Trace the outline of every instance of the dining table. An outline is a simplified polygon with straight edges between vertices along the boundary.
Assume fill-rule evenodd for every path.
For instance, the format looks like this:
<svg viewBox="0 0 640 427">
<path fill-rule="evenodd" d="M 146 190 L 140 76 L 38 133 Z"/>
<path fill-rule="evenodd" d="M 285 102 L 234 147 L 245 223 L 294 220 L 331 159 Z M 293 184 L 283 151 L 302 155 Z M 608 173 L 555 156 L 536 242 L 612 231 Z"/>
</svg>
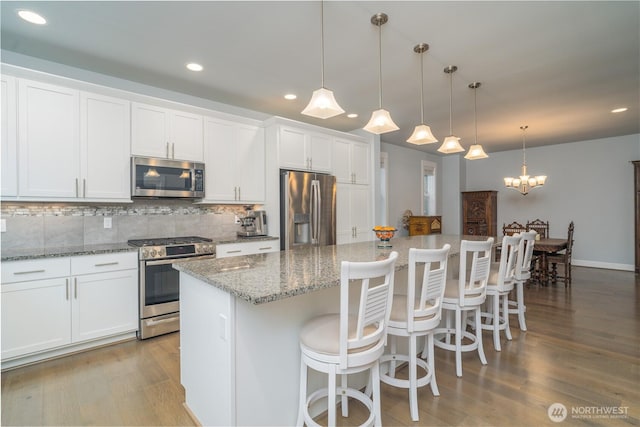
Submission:
<svg viewBox="0 0 640 427">
<path fill-rule="evenodd" d="M 542 238 L 535 241 L 534 248 L 534 255 L 540 256 L 540 261 L 536 266 L 535 275 L 542 285 L 548 285 L 549 275 L 547 259 L 547 255 L 552 254 L 567 248 L 568 242 L 566 238 Z"/>
</svg>

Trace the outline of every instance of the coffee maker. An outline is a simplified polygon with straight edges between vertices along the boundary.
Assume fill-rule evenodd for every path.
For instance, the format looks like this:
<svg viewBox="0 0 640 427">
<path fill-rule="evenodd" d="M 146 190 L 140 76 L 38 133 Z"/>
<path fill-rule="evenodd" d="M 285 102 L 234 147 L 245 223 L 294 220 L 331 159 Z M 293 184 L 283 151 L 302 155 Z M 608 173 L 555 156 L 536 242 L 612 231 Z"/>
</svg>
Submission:
<svg viewBox="0 0 640 427">
<path fill-rule="evenodd" d="M 250 208 L 246 208 L 246 213 L 244 217 L 240 218 L 242 230 L 237 232 L 237 235 L 241 237 L 248 237 L 267 236 L 267 229 L 266 212 L 262 210 L 254 210 Z"/>
</svg>

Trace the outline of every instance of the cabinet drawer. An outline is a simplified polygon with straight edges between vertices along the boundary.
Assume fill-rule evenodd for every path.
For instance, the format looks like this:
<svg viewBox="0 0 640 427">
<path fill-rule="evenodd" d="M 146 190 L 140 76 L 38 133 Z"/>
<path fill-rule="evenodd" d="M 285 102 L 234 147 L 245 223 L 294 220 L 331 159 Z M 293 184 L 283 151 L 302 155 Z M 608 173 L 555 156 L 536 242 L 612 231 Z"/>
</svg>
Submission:
<svg viewBox="0 0 640 427">
<path fill-rule="evenodd" d="M 279 251 L 279 240 L 268 240 L 266 241 L 259 241 L 242 243 L 222 244 L 216 246 L 216 258 L 222 258 L 234 256 L 248 255 L 260 253 L 274 252 Z"/>
<path fill-rule="evenodd" d="M 78 256 L 71 258 L 71 274 L 76 275 L 89 274 L 138 268 L 138 259 L 137 252 L 126 252 L 124 253 L 114 253 L 94 255 Z"/>
<path fill-rule="evenodd" d="M 70 258 L 65 257 L 59 258 L 39 259 L 31 260 L 3 262 L 2 267 L 1 276 L 2 284 L 38 280 L 70 276 Z"/>
</svg>

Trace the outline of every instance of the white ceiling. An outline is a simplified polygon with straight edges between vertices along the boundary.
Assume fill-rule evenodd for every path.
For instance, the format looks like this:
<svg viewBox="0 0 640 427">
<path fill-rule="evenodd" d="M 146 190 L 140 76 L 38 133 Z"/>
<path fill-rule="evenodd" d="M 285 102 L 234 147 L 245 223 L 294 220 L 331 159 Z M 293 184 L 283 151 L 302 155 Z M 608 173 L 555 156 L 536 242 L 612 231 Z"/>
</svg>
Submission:
<svg viewBox="0 0 640 427">
<path fill-rule="evenodd" d="M 459 68 L 453 75 L 453 132 L 467 149 L 474 141 L 474 95 L 468 84 L 475 81 L 483 83 L 477 91 L 478 140 L 488 153 L 521 147 L 521 125 L 528 124 L 527 147 L 640 133 L 640 1 L 463 2 L 459 1 L 324 1 L 325 86 L 333 90 L 343 109 L 360 114 L 356 120 L 341 116 L 323 120 L 300 115 L 314 89 L 320 88 L 320 2 L 316 1 L 144 1 L 140 2 L 56 1 L 1 1 L 1 45 L 3 49 L 275 115 L 345 131 L 362 128 L 378 105 L 378 28 L 369 21 L 378 11 L 388 14 L 389 22 L 382 27 L 382 61 L 383 107 L 389 111 L 401 130 L 382 135 L 382 141 L 405 146 L 414 126 L 420 123 L 420 56 L 412 51 L 416 43 L 425 42 L 431 46 L 424 58 L 425 120 L 441 142 L 449 133 L 449 75 L 442 71 L 451 64 Z M 17 18 L 16 9 L 33 9 L 48 19 L 46 26 L 31 25 Z M 200 74 L 187 71 L 184 65 L 192 60 L 206 67 Z M 421 146 L 422 150 L 435 154 L 439 144 Z M 624 105 L 630 110 L 614 115 L 609 110 Z M 296 101 L 283 100 L 284 93 L 297 93 Z"/>
</svg>

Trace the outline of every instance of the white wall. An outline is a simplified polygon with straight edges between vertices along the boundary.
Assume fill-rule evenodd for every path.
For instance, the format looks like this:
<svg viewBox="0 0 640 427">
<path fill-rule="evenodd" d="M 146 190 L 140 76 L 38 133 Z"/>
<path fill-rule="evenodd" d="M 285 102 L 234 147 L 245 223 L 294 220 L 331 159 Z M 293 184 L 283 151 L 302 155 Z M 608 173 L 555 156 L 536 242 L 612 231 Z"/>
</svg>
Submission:
<svg viewBox="0 0 640 427">
<path fill-rule="evenodd" d="M 437 193 L 436 208 L 437 216 L 442 214 L 442 172 L 442 165 L 441 158 L 414 149 L 401 147 L 387 143 L 381 142 L 380 151 L 388 153 L 389 161 L 389 193 L 388 197 L 389 225 L 395 226 L 398 230 L 398 235 L 408 235 L 407 230 L 402 229 L 402 215 L 407 210 L 411 210 L 414 215 L 422 215 L 422 160 L 428 160 L 437 164 L 436 179 Z M 379 162 L 377 162 L 375 170 L 379 170 Z"/>
<path fill-rule="evenodd" d="M 573 262 L 578 265 L 629 270 L 634 270 L 634 207 L 633 166 L 630 161 L 640 159 L 640 134 L 526 149 L 529 175 L 548 175 L 545 187 L 533 190 L 526 196 L 504 187 L 502 177 L 519 175 L 522 159 L 522 150 L 491 153 L 489 159 L 465 162 L 466 175 L 465 190 L 498 190 L 498 231 L 506 223 L 517 221 L 521 223 L 538 218 L 550 221 L 550 237 L 565 237 L 569 221 L 574 221 L 575 227 Z"/>
</svg>

